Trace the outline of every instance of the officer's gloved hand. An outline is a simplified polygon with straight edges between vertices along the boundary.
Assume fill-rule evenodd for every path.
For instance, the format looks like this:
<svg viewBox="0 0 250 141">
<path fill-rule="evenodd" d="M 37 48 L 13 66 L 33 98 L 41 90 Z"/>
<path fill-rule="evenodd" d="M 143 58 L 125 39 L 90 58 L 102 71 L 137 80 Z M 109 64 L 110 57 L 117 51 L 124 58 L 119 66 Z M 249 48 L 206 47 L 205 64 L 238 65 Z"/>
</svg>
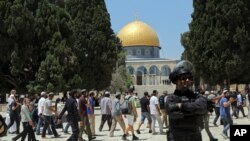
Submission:
<svg viewBox="0 0 250 141">
<path fill-rule="evenodd" d="M 174 111 L 168 115 L 171 115 L 172 119 L 179 119 L 184 118 L 184 113 L 180 111 Z"/>
<path fill-rule="evenodd" d="M 188 102 L 189 100 L 186 96 L 182 96 L 181 98 L 181 102 L 184 103 Z"/>
<path fill-rule="evenodd" d="M 177 103 L 172 103 L 168 104 L 166 108 L 167 108 L 168 112 L 170 112 L 179 111 L 180 109 L 180 108 Z"/>
</svg>

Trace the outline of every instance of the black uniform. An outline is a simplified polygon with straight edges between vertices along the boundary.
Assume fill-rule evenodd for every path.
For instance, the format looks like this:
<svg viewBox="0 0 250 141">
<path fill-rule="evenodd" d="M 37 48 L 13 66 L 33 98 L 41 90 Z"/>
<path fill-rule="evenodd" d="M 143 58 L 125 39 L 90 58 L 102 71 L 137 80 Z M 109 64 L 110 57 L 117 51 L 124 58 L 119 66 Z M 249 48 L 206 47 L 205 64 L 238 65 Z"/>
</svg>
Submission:
<svg viewBox="0 0 250 141">
<path fill-rule="evenodd" d="M 65 112 L 66 111 L 68 112 L 67 119 L 70 124 L 71 125 L 73 134 L 72 134 L 68 140 L 71 141 L 78 141 L 79 128 L 78 124 L 79 118 L 80 120 L 79 114 L 77 108 L 77 103 L 76 99 L 75 99 L 71 97 L 68 99 L 67 99 L 66 103 L 62 111 L 59 116 L 59 119 L 61 119 L 61 118 Z"/>
<path fill-rule="evenodd" d="M 203 116 L 206 114 L 207 110 L 207 102 L 206 98 L 201 95 L 197 94 L 190 90 L 183 91 L 175 90 L 174 94 L 168 96 L 166 104 L 166 109 L 169 114 L 169 130 L 167 134 L 168 141 L 202 141 L 201 132 L 201 131 L 204 127 Z M 177 106 L 177 103 L 181 103 L 181 107 Z"/>
</svg>

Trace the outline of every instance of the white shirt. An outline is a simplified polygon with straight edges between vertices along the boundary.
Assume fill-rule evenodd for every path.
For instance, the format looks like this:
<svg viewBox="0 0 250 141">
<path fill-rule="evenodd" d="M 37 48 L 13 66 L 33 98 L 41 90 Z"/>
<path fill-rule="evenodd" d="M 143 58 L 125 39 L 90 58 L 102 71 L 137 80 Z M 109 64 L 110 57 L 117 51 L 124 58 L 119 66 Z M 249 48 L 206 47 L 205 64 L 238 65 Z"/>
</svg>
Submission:
<svg viewBox="0 0 250 141">
<path fill-rule="evenodd" d="M 164 98 L 164 103 L 168 102 L 167 101 L 167 96 L 168 98 L 167 94 Z"/>
<path fill-rule="evenodd" d="M 28 107 L 26 105 L 22 105 L 21 110 L 21 122 L 26 122 L 31 121 L 31 117 L 30 116 Z"/>
<path fill-rule="evenodd" d="M 38 106 L 38 115 L 43 114 L 44 109 L 43 105 L 44 106 L 45 99 L 46 98 L 42 97 L 39 99 Z"/>
<path fill-rule="evenodd" d="M 14 100 L 14 95 L 10 95 L 10 96 L 7 101 L 8 102 L 7 107 L 7 112 L 10 113 L 10 109 L 11 111 L 10 106 L 15 99 Z"/>
<path fill-rule="evenodd" d="M 158 110 L 156 108 L 156 104 L 160 105 L 159 104 L 158 99 L 156 96 L 152 96 L 150 99 L 150 105 L 149 103 L 150 109 L 150 113 L 156 115 L 154 114 L 159 114 Z"/>
<path fill-rule="evenodd" d="M 242 98 L 241 94 L 238 94 L 237 97 L 237 106 L 242 105 L 242 101 L 243 103 Z"/>
<path fill-rule="evenodd" d="M 101 114 L 105 114 L 110 115 L 111 113 L 112 103 L 110 98 L 109 97 L 106 97 L 102 98 L 102 99 L 100 103 L 101 110 Z"/>
<path fill-rule="evenodd" d="M 46 99 L 44 103 L 44 113 L 43 114 L 47 116 L 52 116 L 53 114 L 51 110 L 50 111 L 49 107 L 52 106 L 52 100 Z"/>
</svg>

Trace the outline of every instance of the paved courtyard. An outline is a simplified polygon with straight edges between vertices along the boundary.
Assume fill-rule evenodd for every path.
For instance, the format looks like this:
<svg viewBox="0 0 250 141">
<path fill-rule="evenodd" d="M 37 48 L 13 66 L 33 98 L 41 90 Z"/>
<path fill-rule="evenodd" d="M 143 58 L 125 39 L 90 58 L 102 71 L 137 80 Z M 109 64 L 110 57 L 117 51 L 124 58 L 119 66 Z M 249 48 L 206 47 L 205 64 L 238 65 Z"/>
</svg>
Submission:
<svg viewBox="0 0 250 141">
<path fill-rule="evenodd" d="M 114 137 L 108 137 L 109 133 L 107 125 L 107 123 L 105 123 L 104 127 L 102 132 L 99 132 L 98 130 L 100 123 L 101 116 L 100 114 L 100 110 L 98 109 L 94 112 L 96 112 L 96 131 L 97 135 L 98 135 L 94 141 L 120 141 L 121 139 L 122 131 L 118 123 L 117 126 L 115 133 L 114 131 Z M 135 135 L 139 137 L 139 140 L 152 141 L 166 141 L 166 135 L 152 135 L 148 133 L 148 129 L 146 128 L 146 124 L 143 124 L 141 128 L 141 134 L 137 134 Z M 230 139 L 224 139 L 220 134 L 222 131 L 223 126 L 214 127 L 212 123 L 213 119 L 214 119 L 214 115 L 213 114 L 210 118 L 210 129 L 214 136 L 220 141 L 225 141 Z M 69 128 L 70 134 L 64 134 L 62 131 L 62 129 L 57 129 L 58 133 L 61 134 L 61 138 L 53 138 L 53 136 L 48 136 L 48 134 L 46 139 L 42 139 L 41 136 L 36 136 L 37 138 L 37 140 L 44 141 L 66 141 L 66 139 L 70 136 L 71 132 L 71 128 Z M 250 126 L 250 120 L 247 118 L 243 118 L 241 114 L 239 119 L 234 119 L 234 123 L 237 124 L 249 124 Z M 16 135 L 14 134 L 7 134 L 9 135 L 1 138 L 0 137 L 0 141 L 9 141 Z M 209 141 L 208 137 L 204 129 L 202 132 L 203 141 Z M 138 119 L 134 127 L 137 128 L 138 124 Z M 87 137 L 84 133 L 83 138 L 87 140 Z M 131 140 L 133 136 L 129 136 L 128 139 Z M 137 110 L 139 114 L 140 114 L 140 109 L 138 108 Z M 247 114 L 247 109 L 245 109 L 245 113 Z M 156 131 L 159 131 L 158 125 Z M 5 115 L 5 113 L 0 113 L 3 115 Z M 165 133 L 167 129 L 164 129 L 164 131 Z M 126 122 L 127 122 L 126 118 L 125 121 Z M 21 130 L 22 132 L 22 128 L 21 126 Z M 140 115 L 139 116 L 140 119 Z"/>
</svg>

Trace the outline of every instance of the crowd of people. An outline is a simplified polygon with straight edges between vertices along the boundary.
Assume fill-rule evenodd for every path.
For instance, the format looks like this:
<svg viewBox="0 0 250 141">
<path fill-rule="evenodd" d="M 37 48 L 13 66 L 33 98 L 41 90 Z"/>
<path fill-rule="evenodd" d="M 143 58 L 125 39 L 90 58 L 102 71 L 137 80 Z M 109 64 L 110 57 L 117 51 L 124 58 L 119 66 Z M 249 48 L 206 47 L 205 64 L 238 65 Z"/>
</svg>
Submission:
<svg viewBox="0 0 250 141">
<path fill-rule="evenodd" d="M 114 136 L 115 129 L 118 122 L 123 132 L 121 140 L 127 140 L 128 135 L 132 135 L 132 140 L 139 140 L 140 129 L 147 118 L 148 133 L 153 135 L 162 134 L 167 136 L 167 141 L 202 141 L 201 131 L 204 127 L 211 141 L 217 141 L 209 129 L 209 122 L 210 116 L 214 111 L 215 115 L 213 122 L 214 126 L 218 126 L 218 120 L 220 117 L 220 124 L 224 127 L 221 134 L 225 139 L 229 138 L 228 131 L 233 122 L 233 115 L 237 120 L 241 111 L 243 117 L 246 117 L 244 109 L 246 97 L 237 91 L 231 92 L 226 89 L 217 92 L 213 91 L 205 91 L 199 88 L 196 93 L 190 89 L 192 84 L 193 76 L 189 68 L 186 68 L 186 63 L 176 67 L 170 75 L 170 79 L 172 83 L 176 84 L 176 89 L 172 95 L 165 91 L 160 95 L 157 90 L 153 90 L 152 93 L 144 92 L 144 96 L 140 98 L 135 94 L 133 88 L 129 88 L 123 99 L 121 92 L 116 92 L 111 100 L 111 94 L 106 90 L 99 102 L 101 113 L 101 122 L 98 129 L 101 133 L 106 122 L 107 122 L 110 137 Z M 0 129 L 4 126 L 9 130 L 15 124 L 15 132 L 8 132 L 17 134 L 11 141 L 15 141 L 20 138 L 24 141 L 28 134 L 28 141 L 36 141 L 37 136 L 44 138 L 49 135 L 53 135 L 57 139 L 60 135 L 55 128 L 63 128 L 63 133 L 68 133 L 68 129 L 71 125 L 72 134 L 66 141 L 86 141 L 82 138 L 83 133 L 87 134 L 88 140 L 92 140 L 96 138 L 95 109 L 96 102 L 94 98 L 96 92 L 83 89 L 74 89 L 68 92 L 67 100 L 63 102 L 63 107 L 60 111 L 57 105 L 63 100 L 57 99 L 53 105 L 54 96 L 54 92 L 41 92 L 40 95 L 32 95 L 29 97 L 18 97 L 16 90 L 12 89 L 8 99 L 7 110 L 9 122 L 6 124 L 2 123 L 3 118 L 0 115 L 0 120 L 1 124 Z M 136 104 L 139 99 L 141 116 L 140 118 L 138 113 Z M 62 126 L 62 122 L 67 122 L 66 126 Z M 20 123 L 24 129 L 20 132 Z M 134 125 L 139 118 L 138 125 Z M 157 121 L 159 129 L 155 127 Z M 0 135 L 6 135 L 7 131 Z"/>
<path fill-rule="evenodd" d="M 52 103 L 54 93 L 41 92 L 39 98 L 32 96 L 29 98 L 24 98 L 20 101 L 16 94 L 16 90 L 11 90 L 11 93 L 8 99 L 7 112 L 9 115 L 9 121 L 6 126 L 8 130 L 15 122 L 15 132 L 8 132 L 11 134 L 15 133 L 18 135 L 11 139 L 14 141 L 19 139 L 24 140 L 28 134 L 28 141 L 36 141 L 36 135 L 41 135 L 42 138 L 46 138 L 46 135 L 54 135 L 55 138 L 60 137 L 56 129 L 61 124 L 61 120 L 65 118 L 67 123 L 63 130 L 66 135 L 67 132 L 70 125 L 72 130 L 72 136 L 67 140 L 78 141 L 84 141 L 81 134 L 86 133 L 88 136 L 88 140 L 96 139 L 95 124 L 95 115 L 94 110 L 95 103 L 93 99 L 94 92 L 88 92 L 84 90 L 71 90 L 68 94 L 68 98 L 62 110 L 58 111 L 57 104 L 60 100 L 53 104 Z M 107 122 L 110 137 L 114 136 L 117 121 L 123 131 L 122 140 L 126 140 L 131 131 L 132 140 L 136 140 L 140 139 L 134 133 L 141 134 L 140 128 L 144 123 L 146 118 L 147 120 L 148 133 L 153 135 L 160 134 L 167 134 L 162 130 L 172 125 L 170 123 L 180 124 L 180 120 L 176 123 L 171 116 L 171 110 L 166 109 L 166 105 L 171 102 L 171 95 L 166 91 L 159 95 L 157 90 L 152 91 L 152 93 L 145 92 L 143 97 L 139 98 L 141 117 L 138 117 L 137 109 L 135 104 L 138 97 L 133 94 L 133 89 L 129 89 L 122 103 L 121 98 L 122 94 L 118 92 L 114 95 L 115 99 L 111 99 L 110 94 L 107 90 L 99 102 L 101 113 L 101 122 L 98 129 L 101 132 L 106 122 Z M 225 89 L 217 92 L 213 91 L 204 91 L 200 89 L 197 92 L 207 99 L 206 107 L 207 113 L 204 117 L 204 127 L 211 141 L 218 141 L 212 134 L 209 129 L 209 116 L 213 113 L 215 113 L 215 117 L 213 121 L 214 126 L 218 126 L 218 120 L 220 117 L 220 124 L 224 126 L 223 130 L 221 134 L 224 138 L 228 138 L 228 131 L 231 124 L 233 124 L 233 115 L 237 120 L 241 111 L 242 117 L 246 117 L 244 109 L 244 105 L 246 98 L 240 93 L 235 91 L 231 92 Z M 128 106 L 129 112 L 124 114 L 122 107 L 126 100 L 128 101 Z M 156 131 L 156 121 L 159 126 L 159 132 Z M 20 123 L 23 127 L 23 131 L 20 133 Z M 140 118 L 137 125 L 134 123 Z M 127 121 L 127 126 L 125 123 L 125 118 Z M 173 132 L 178 134 L 178 131 Z M 189 123 L 186 120 L 185 123 Z"/>
</svg>

